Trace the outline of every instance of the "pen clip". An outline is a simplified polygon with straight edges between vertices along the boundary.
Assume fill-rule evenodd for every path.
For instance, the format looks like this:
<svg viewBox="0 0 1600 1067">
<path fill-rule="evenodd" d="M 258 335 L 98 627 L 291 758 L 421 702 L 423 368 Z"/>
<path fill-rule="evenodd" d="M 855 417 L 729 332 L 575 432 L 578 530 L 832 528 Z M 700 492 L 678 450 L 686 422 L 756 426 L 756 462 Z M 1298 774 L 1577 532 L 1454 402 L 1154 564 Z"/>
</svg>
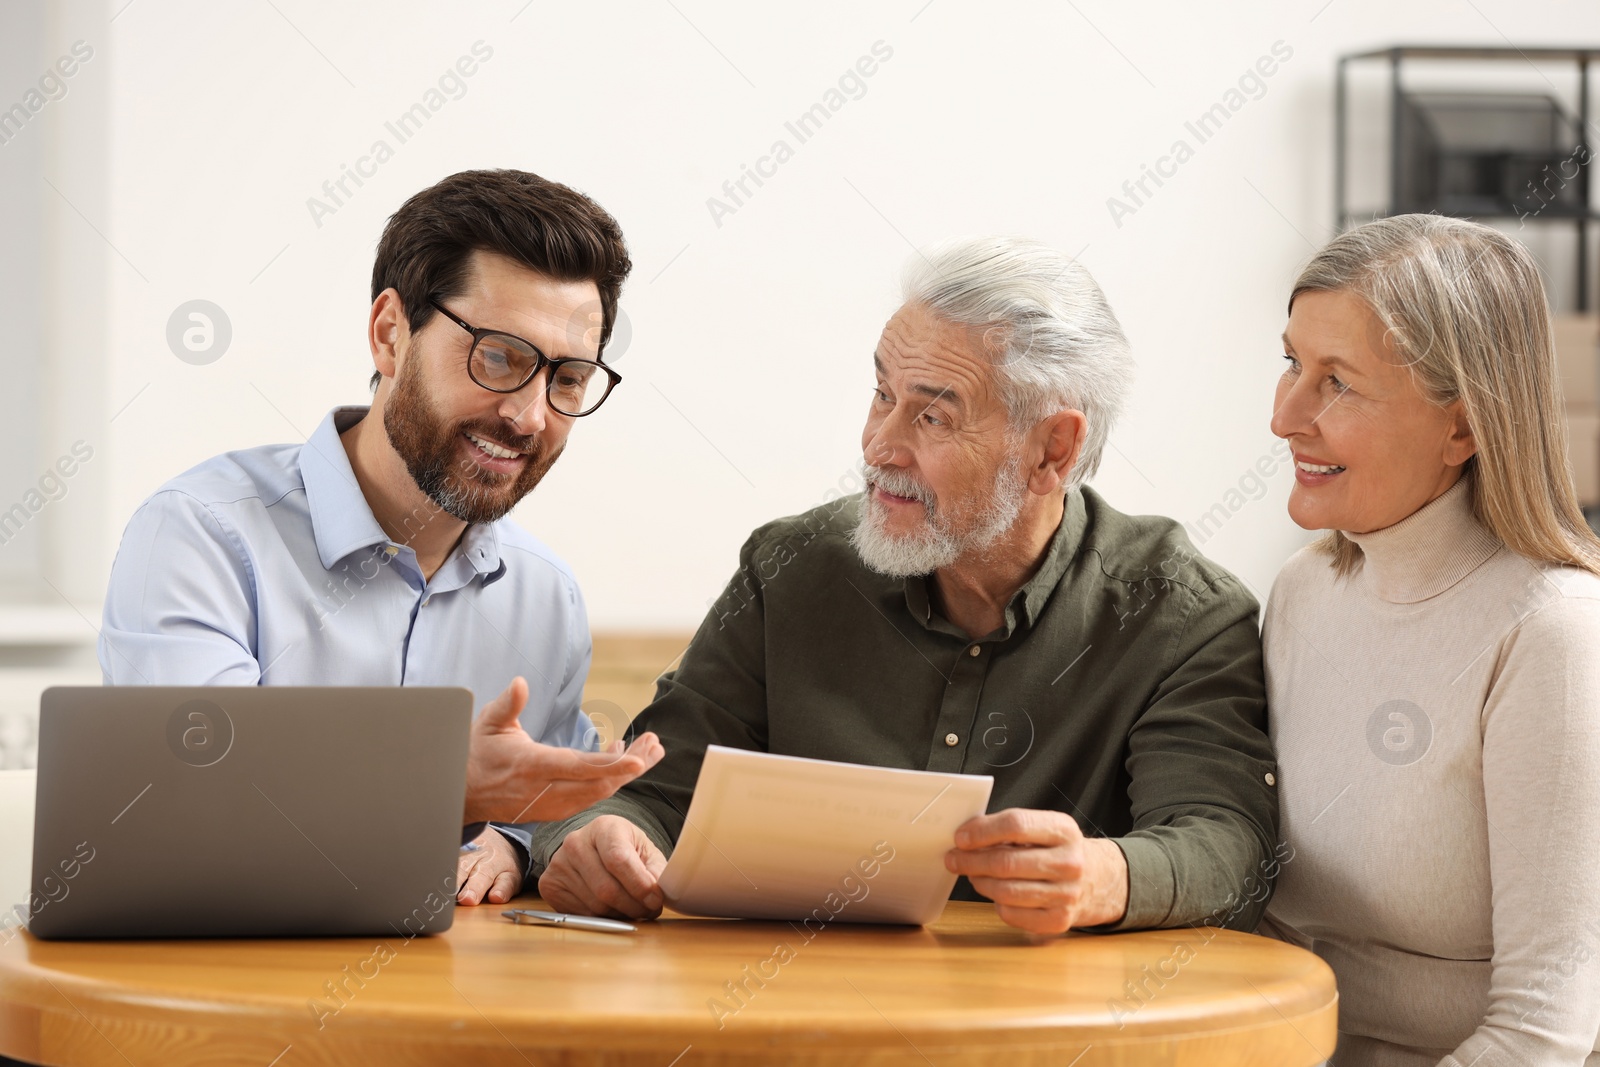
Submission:
<svg viewBox="0 0 1600 1067">
<path fill-rule="evenodd" d="M 567 916 L 557 913 L 543 913 L 522 909 L 510 909 L 502 912 L 503 917 L 509 918 L 515 923 L 536 925 L 540 924 L 560 926 L 566 922 Z"/>
</svg>

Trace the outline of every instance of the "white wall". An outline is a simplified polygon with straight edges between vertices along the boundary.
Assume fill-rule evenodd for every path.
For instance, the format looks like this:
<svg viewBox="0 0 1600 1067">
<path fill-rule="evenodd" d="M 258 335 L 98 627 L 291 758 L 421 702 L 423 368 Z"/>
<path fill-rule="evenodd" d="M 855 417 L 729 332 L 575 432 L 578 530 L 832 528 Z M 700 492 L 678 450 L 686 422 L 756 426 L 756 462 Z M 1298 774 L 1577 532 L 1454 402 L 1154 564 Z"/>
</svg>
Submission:
<svg viewBox="0 0 1600 1067">
<path fill-rule="evenodd" d="M 92 605 L 102 594 L 108 539 L 106 463 L 92 460 L 107 453 L 107 414 L 102 408 L 105 392 L 108 245 L 98 231 L 108 226 L 108 62 L 84 38 L 102 39 L 107 14 L 99 0 L 64 0 L 52 5 L 10 3 L 0 7 L 0 324 L 0 456 L 0 611 L 0 662 L 6 646 L 92 639 L 92 629 L 69 603 Z M 74 442 L 91 461 L 81 465 L 70 454 Z M 87 62 L 70 54 L 75 41 Z"/>
<path fill-rule="evenodd" d="M 370 365 L 363 338 L 372 250 L 385 218 L 409 194 L 457 169 L 499 165 L 533 170 L 589 192 L 621 220 L 638 266 L 623 296 L 633 340 L 618 364 L 626 384 L 598 416 L 580 423 L 563 460 L 516 516 L 574 564 L 597 628 L 694 626 L 732 569 L 738 544 L 757 523 L 819 503 L 856 461 L 876 336 L 894 305 L 897 271 L 915 244 L 982 230 L 1026 233 L 1078 253 L 1103 285 L 1132 339 L 1140 371 L 1133 402 L 1094 485 L 1119 508 L 1196 520 L 1273 446 L 1267 427 L 1287 286 L 1298 264 L 1331 233 L 1331 85 L 1337 53 L 1398 42 L 1600 44 L 1600 8 L 1577 2 L 1340 0 L 980 4 L 951 0 L 775 5 L 649 0 L 619 5 L 369 3 L 109 1 L 94 21 L 61 29 L 60 47 L 86 37 L 111 81 L 110 201 L 96 225 L 110 241 L 109 371 L 85 418 L 107 439 L 109 543 L 141 498 L 167 477 L 215 452 L 304 436 L 331 405 L 363 401 Z M 1106 202 L 1177 138 L 1279 40 L 1294 56 L 1146 205 L 1116 224 Z M 1204 548 L 1264 594 L 1279 563 L 1304 540 L 1282 509 L 1290 475 L 1281 470 L 1264 499 L 1248 502 Z M 232 347 L 210 366 L 181 363 L 166 346 L 167 316 L 195 297 L 218 303 L 232 320 Z M 784 128 L 880 40 L 894 53 L 817 135 L 802 146 Z M 480 39 L 494 54 L 405 145 L 384 129 Z M 745 205 L 716 224 L 706 202 L 781 136 L 796 152 Z M 338 212 L 314 222 L 306 201 L 381 138 L 396 151 Z"/>
</svg>

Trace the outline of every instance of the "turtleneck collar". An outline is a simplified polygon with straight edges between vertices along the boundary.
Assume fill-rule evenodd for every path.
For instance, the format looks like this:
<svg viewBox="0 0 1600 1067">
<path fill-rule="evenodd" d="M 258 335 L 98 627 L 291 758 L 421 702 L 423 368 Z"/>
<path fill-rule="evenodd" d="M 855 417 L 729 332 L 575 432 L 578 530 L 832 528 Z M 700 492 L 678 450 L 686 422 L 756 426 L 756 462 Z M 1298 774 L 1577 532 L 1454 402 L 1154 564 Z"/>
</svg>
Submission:
<svg viewBox="0 0 1600 1067">
<path fill-rule="evenodd" d="M 1450 489 L 1403 520 L 1385 528 L 1367 533 L 1343 535 L 1361 548 L 1364 559 L 1356 578 L 1382 600 L 1398 604 L 1418 603 L 1442 593 L 1472 573 L 1502 547 L 1502 543 L 1472 516 L 1470 473 L 1465 473 Z"/>
</svg>

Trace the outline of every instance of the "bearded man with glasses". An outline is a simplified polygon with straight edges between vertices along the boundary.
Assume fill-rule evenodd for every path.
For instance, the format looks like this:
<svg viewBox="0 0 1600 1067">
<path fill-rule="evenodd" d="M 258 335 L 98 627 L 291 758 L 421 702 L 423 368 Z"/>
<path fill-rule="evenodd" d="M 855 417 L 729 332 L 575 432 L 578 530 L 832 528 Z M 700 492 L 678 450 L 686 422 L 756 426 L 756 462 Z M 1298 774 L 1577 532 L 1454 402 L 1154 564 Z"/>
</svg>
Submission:
<svg viewBox="0 0 1600 1067">
<path fill-rule="evenodd" d="M 592 649 L 582 595 L 568 566 L 506 516 L 555 464 L 577 419 L 594 413 L 621 379 L 603 360 L 630 262 L 617 222 L 590 198 L 531 173 L 503 170 L 461 172 L 411 197 L 389 221 L 376 252 L 367 333 L 374 366 L 372 405 L 331 410 L 304 445 L 268 445 L 220 455 L 172 479 L 139 506 L 123 535 L 108 590 L 98 654 L 106 684 L 466 686 L 485 704 L 471 731 L 464 826 L 458 900 L 504 902 L 516 892 L 528 862 L 528 824 L 569 816 L 610 794 L 661 759 L 662 747 L 651 733 L 595 752 L 595 730 L 579 707 Z"/>
</svg>

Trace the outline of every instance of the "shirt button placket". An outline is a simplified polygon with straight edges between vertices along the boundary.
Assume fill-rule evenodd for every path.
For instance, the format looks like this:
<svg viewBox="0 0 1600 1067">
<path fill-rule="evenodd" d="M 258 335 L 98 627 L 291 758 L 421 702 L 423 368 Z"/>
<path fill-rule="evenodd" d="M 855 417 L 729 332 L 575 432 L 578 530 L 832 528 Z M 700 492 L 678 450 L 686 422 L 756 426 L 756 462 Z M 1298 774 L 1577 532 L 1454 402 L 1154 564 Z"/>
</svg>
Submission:
<svg viewBox="0 0 1600 1067">
<path fill-rule="evenodd" d="M 976 643 L 966 647 L 953 665 L 941 704 L 939 718 L 927 769 L 949 772 L 960 772 L 965 758 L 960 750 L 964 731 L 970 727 L 977 712 L 977 701 L 983 685 L 984 664 L 977 661 L 982 657 L 983 647 Z"/>
</svg>

